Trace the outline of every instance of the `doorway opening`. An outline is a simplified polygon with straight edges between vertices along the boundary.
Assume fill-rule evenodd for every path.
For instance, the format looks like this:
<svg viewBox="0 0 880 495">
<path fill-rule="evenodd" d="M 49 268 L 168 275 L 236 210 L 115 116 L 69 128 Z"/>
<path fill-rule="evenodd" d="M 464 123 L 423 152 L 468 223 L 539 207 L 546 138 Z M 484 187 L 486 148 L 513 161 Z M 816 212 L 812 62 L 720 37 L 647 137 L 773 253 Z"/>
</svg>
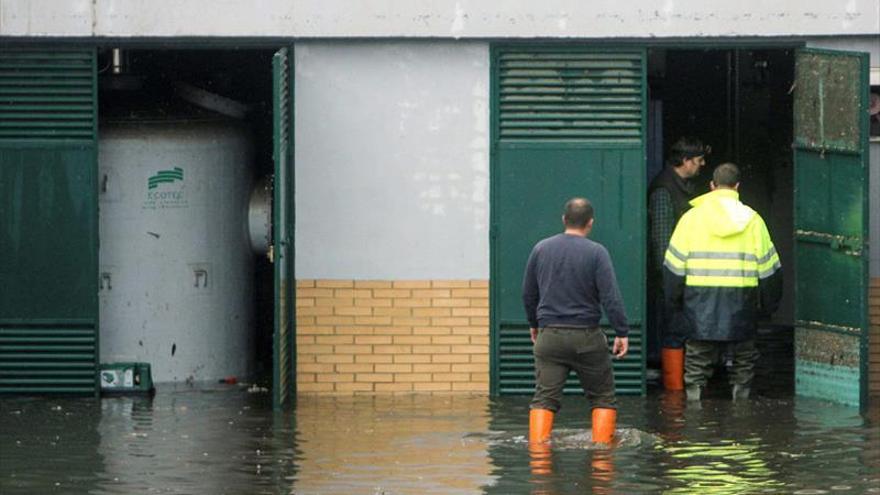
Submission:
<svg viewBox="0 0 880 495">
<path fill-rule="evenodd" d="M 794 350 L 793 346 L 794 300 L 793 220 L 794 172 L 792 148 L 793 110 L 794 50 L 785 48 L 763 49 L 689 49 L 653 48 L 648 51 L 648 83 L 647 184 L 663 169 L 669 148 L 680 137 L 693 136 L 712 148 L 704 170 L 694 180 L 697 195 L 708 192 L 712 171 L 721 163 L 734 161 L 741 169 L 740 199 L 764 218 L 781 260 L 785 285 L 783 300 L 778 311 L 772 317 L 759 321 L 758 344 L 761 355 L 756 371 L 755 390 L 763 395 L 791 395 L 794 387 Z M 649 289 L 646 299 L 648 303 L 648 368 L 659 366 L 659 340 L 656 315 L 658 302 Z M 716 373 L 708 388 L 727 395 L 728 390 L 723 373 Z M 717 368 L 725 370 L 724 361 Z"/>
<path fill-rule="evenodd" d="M 272 242 L 273 108 L 272 50 L 103 49 L 98 54 L 99 136 L 98 148 L 100 357 L 102 362 L 134 361 L 150 363 L 155 382 L 250 381 L 269 386 L 273 367 L 273 318 L 276 314 L 270 246 Z"/>
</svg>

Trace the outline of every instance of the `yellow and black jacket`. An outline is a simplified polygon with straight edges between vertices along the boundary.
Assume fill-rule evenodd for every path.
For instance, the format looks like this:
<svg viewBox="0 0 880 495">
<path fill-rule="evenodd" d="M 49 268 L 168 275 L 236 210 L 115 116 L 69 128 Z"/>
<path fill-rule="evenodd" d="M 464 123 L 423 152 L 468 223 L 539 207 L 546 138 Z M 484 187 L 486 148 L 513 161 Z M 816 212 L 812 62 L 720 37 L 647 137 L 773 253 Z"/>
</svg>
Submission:
<svg viewBox="0 0 880 495">
<path fill-rule="evenodd" d="M 689 337 L 698 340 L 735 341 L 754 338 L 758 314 L 768 315 L 777 309 L 782 293 L 782 274 L 779 258 L 763 220 L 756 212 L 739 201 L 738 192 L 730 189 L 717 189 L 690 201 L 694 207 L 683 215 L 676 227 L 664 258 L 664 284 L 667 304 L 676 309 L 682 308 L 691 327 Z"/>
</svg>

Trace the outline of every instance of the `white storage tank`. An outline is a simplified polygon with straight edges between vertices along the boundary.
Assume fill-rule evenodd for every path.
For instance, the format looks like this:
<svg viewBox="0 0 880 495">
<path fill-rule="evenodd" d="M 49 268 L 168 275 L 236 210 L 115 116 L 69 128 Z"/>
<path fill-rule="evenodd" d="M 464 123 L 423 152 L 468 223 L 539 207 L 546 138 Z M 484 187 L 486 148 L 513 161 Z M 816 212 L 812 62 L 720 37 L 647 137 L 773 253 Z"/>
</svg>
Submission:
<svg viewBox="0 0 880 495">
<path fill-rule="evenodd" d="M 154 382 L 215 380 L 228 376 L 246 377 L 252 370 L 253 260 L 248 233 L 248 202 L 251 185 L 252 146 L 248 131 L 234 121 L 221 119 L 183 119 L 127 120 L 102 121 L 99 134 L 99 254 L 100 350 L 102 362 L 139 361 L 151 363 Z"/>
</svg>

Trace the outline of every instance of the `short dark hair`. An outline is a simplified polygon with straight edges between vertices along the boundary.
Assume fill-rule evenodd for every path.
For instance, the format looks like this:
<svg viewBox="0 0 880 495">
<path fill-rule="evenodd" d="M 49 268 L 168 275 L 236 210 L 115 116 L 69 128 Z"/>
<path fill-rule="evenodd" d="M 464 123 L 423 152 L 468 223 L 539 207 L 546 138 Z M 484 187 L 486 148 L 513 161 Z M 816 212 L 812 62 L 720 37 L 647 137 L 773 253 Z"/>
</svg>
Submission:
<svg viewBox="0 0 880 495">
<path fill-rule="evenodd" d="M 586 198 L 578 197 L 569 199 L 565 204 L 563 216 L 565 227 L 584 228 L 593 219 L 594 211 L 592 204 Z"/>
<path fill-rule="evenodd" d="M 729 161 L 718 166 L 714 171 L 712 180 L 716 187 L 733 187 L 740 182 L 740 171 L 737 165 Z"/>
<path fill-rule="evenodd" d="M 704 155 L 708 153 L 707 149 L 699 139 L 687 136 L 681 138 L 673 144 L 668 157 L 668 165 L 675 167 L 681 166 L 685 160 Z"/>
</svg>

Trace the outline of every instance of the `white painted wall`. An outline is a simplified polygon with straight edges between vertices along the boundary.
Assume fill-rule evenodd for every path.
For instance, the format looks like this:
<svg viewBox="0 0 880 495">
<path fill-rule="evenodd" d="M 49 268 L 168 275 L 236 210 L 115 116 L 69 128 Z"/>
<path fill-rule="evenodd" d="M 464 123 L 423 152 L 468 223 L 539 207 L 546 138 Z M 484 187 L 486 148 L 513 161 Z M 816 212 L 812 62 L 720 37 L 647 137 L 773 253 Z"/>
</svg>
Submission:
<svg viewBox="0 0 880 495">
<path fill-rule="evenodd" d="M 500 0 L 54 0 L 0 0 L 0 36 L 80 36 L 135 37 L 208 36 L 347 38 L 351 37 L 512 38 L 554 37 L 571 38 L 619 38 L 753 36 L 807 36 L 880 34 L 880 3 L 876 0 L 741 0 L 734 2 L 698 0 Z"/>
<path fill-rule="evenodd" d="M 295 46 L 296 155 L 296 278 L 383 279 L 488 279 L 489 269 L 489 54 L 488 43 L 403 41 L 399 42 L 301 42 Z"/>
</svg>

